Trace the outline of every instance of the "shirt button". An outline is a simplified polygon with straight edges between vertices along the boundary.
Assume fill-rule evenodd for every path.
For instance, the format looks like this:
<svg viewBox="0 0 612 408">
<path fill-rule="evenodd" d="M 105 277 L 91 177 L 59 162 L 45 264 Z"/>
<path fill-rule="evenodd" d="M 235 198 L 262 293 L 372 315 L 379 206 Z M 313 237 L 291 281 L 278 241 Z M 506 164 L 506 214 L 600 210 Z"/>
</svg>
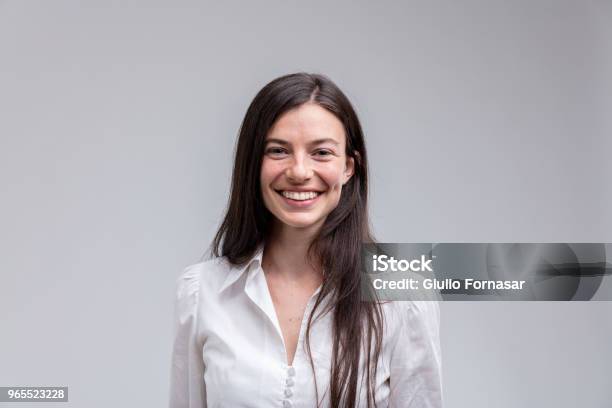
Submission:
<svg viewBox="0 0 612 408">
<path fill-rule="evenodd" d="M 284 392 L 285 396 L 286 397 L 288 398 L 292 396 L 293 394 L 292 390 L 290 388 L 286 388 Z"/>
<path fill-rule="evenodd" d="M 285 399 L 284 401 L 283 399 L 283 408 L 291 408 L 292 406 L 292 405 L 291 401 Z"/>
<path fill-rule="evenodd" d="M 287 372 L 288 376 L 292 377 L 293 376 L 295 375 L 295 368 L 293 366 L 289 366 L 291 367 L 288 367 Z"/>
<path fill-rule="evenodd" d="M 291 378 L 287 378 L 286 380 L 286 384 L 289 388 L 290 387 L 294 385 L 294 380 Z"/>
</svg>

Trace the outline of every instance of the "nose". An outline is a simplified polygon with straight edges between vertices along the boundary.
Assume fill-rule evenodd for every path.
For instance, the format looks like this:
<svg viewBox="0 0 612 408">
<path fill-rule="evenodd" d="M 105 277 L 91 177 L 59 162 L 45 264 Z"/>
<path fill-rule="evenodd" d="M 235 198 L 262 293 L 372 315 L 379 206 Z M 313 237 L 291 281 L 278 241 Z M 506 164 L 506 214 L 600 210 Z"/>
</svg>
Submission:
<svg viewBox="0 0 612 408">
<path fill-rule="evenodd" d="M 286 177 L 291 181 L 295 183 L 302 183 L 310 179 L 313 175 L 313 171 L 307 158 L 304 157 L 304 155 L 296 155 L 292 161 L 288 166 L 285 173 Z"/>
</svg>

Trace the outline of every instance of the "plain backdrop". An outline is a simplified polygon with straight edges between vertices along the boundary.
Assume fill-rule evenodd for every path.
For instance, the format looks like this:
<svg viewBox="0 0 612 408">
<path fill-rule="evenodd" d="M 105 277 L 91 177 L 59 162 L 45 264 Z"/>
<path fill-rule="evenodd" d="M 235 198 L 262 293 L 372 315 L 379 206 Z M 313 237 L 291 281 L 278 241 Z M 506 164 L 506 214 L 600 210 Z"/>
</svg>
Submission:
<svg viewBox="0 0 612 408">
<path fill-rule="evenodd" d="M 184 267 L 198 261 L 208 246 L 226 204 L 235 138 L 246 108 L 257 91 L 272 78 L 298 70 L 330 75 L 353 101 L 365 129 L 371 164 L 371 215 L 377 237 L 382 242 L 612 242 L 612 1 L 243 1 L 0 1 L 0 346 L 0 386 L 65 385 L 70 387 L 70 407 L 163 407 L 167 405 L 175 280 Z M 612 302 L 472 303 L 442 303 L 442 341 L 445 407 L 610 407 L 612 403 Z"/>
</svg>

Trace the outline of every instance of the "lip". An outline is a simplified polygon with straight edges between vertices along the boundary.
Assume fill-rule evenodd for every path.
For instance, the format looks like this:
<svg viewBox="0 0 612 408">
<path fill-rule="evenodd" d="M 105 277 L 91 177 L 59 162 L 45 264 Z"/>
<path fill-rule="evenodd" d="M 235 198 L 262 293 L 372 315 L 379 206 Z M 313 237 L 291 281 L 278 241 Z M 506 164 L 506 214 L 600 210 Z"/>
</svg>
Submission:
<svg viewBox="0 0 612 408">
<path fill-rule="evenodd" d="M 281 192 L 282 190 L 275 191 L 281 199 L 289 206 L 295 208 L 306 208 L 311 206 L 317 202 L 320 198 L 325 193 L 317 191 L 318 195 L 314 198 L 306 200 L 299 201 L 290 199 L 282 195 Z M 285 191 L 289 191 L 304 192 L 313 191 L 317 190 L 305 190 L 294 189 Z"/>
<path fill-rule="evenodd" d="M 308 188 L 295 188 L 291 187 L 293 188 L 275 188 L 274 190 L 279 193 L 283 191 L 296 192 L 313 192 L 321 193 L 325 192 L 318 189 Z"/>
</svg>

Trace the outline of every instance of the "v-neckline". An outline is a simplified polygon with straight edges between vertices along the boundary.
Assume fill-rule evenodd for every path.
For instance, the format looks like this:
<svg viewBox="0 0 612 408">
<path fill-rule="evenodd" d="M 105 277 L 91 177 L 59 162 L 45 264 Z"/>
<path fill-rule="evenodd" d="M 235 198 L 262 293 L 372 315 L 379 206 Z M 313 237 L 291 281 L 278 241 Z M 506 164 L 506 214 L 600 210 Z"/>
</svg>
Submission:
<svg viewBox="0 0 612 408">
<path fill-rule="evenodd" d="M 302 317 L 295 351 L 291 362 L 289 362 L 285 338 L 284 338 L 276 308 L 272 299 L 272 296 L 265 273 L 260 264 L 256 268 L 252 268 L 247 275 L 244 289 L 247 295 L 267 317 L 274 328 L 278 337 L 279 337 L 284 350 L 285 362 L 288 366 L 292 366 L 298 354 L 303 337 L 304 322 L 311 309 L 313 300 L 318 295 L 322 288 L 323 284 L 322 282 L 311 295 L 306 303 Z"/>
<path fill-rule="evenodd" d="M 312 307 L 312 303 L 322 288 L 322 284 L 320 284 L 307 300 L 301 317 L 295 349 L 292 354 L 293 354 L 291 361 L 289 361 L 289 353 L 287 349 L 287 344 L 281 327 L 277 309 L 274 303 L 267 280 L 264 276 L 268 290 L 268 298 L 269 302 L 272 306 L 274 319 L 273 323 L 276 329 L 278 337 L 280 337 L 284 352 L 285 362 L 289 368 L 293 365 L 300 350 L 300 346 L 303 340 L 305 322 L 308 317 Z"/>
</svg>

